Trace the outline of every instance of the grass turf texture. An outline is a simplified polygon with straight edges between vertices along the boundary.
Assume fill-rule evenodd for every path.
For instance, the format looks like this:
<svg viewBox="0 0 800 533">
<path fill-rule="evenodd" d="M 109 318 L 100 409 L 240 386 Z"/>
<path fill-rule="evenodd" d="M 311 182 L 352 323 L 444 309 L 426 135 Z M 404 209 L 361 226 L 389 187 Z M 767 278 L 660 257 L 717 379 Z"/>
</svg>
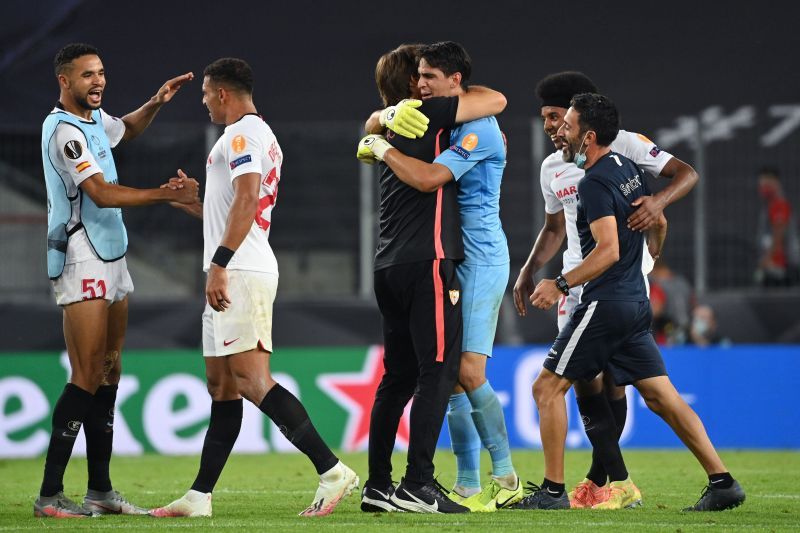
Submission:
<svg viewBox="0 0 800 533">
<path fill-rule="evenodd" d="M 618 531 L 673 531 L 744 530 L 777 531 L 800 530 L 800 494 L 797 488 L 797 477 L 800 472 L 800 452 L 727 451 L 722 458 L 748 493 L 746 503 L 735 510 L 717 513 L 680 513 L 681 508 L 695 503 L 707 479 L 690 454 L 683 451 L 627 451 L 625 455 L 631 475 L 643 493 L 644 508 L 618 511 L 571 510 L 567 511 L 501 511 L 496 513 L 463 515 L 371 514 L 359 511 L 360 495 L 355 493 L 341 503 L 330 517 L 302 518 L 295 515 L 311 502 L 318 479 L 306 458 L 298 454 L 231 457 L 213 495 L 214 516 L 210 518 L 180 519 L 109 516 L 80 520 L 41 519 L 32 517 L 32 503 L 38 491 L 44 460 L 0 460 L 0 532 L 36 529 L 101 530 L 197 530 L 209 528 L 243 531 L 302 529 L 364 531 L 386 530 L 403 531 L 428 527 L 444 531 L 459 531 L 491 528 L 503 531 L 542 529 L 549 531 L 576 531 L 588 528 Z M 199 458 L 149 455 L 135 458 L 116 457 L 111 461 L 114 486 L 135 504 L 148 507 L 163 505 L 185 493 L 194 478 Z M 512 459 L 523 480 L 542 481 L 542 452 L 515 451 Z M 82 502 L 86 481 L 86 459 L 73 459 L 66 473 L 65 494 Z M 565 460 L 568 487 L 582 479 L 591 457 L 587 451 L 569 451 Z M 454 457 L 447 450 L 437 453 L 439 481 L 451 487 L 455 473 Z M 366 473 L 366 454 L 345 454 L 340 457 L 360 474 L 363 483 Z M 394 455 L 395 472 L 402 472 L 403 455 Z M 482 465 L 489 466 L 488 456 L 484 455 Z"/>
</svg>

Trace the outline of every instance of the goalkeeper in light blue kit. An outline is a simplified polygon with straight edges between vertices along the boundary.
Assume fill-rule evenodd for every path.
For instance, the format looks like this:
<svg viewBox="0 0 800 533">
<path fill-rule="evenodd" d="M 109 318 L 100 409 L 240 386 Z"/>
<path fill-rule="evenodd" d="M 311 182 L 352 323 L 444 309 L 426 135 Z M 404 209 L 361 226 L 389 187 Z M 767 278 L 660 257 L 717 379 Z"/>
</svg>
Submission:
<svg viewBox="0 0 800 533">
<path fill-rule="evenodd" d="M 451 498 L 475 512 L 487 512 L 512 505 L 522 498 L 523 491 L 512 464 L 502 406 L 485 375 L 486 361 L 491 355 L 500 306 L 509 278 L 509 253 L 499 216 L 500 189 L 506 158 L 505 140 L 494 116 L 465 123 L 450 132 L 450 148 L 438 156 L 431 164 L 403 155 L 399 150 L 390 149 L 383 153 L 383 160 L 403 182 L 422 191 L 432 191 L 455 179 L 459 188 L 458 197 L 466 259 L 458 267 L 457 272 L 462 286 L 463 338 L 459 383 L 450 399 L 448 419 L 453 450 L 457 457 L 458 475 Z M 458 95 L 466 91 L 472 63 L 464 48 L 452 41 L 422 47 L 419 69 L 421 98 Z M 492 461 L 492 480 L 481 490 L 480 480 L 480 456 L 481 444 L 489 451 Z"/>
</svg>

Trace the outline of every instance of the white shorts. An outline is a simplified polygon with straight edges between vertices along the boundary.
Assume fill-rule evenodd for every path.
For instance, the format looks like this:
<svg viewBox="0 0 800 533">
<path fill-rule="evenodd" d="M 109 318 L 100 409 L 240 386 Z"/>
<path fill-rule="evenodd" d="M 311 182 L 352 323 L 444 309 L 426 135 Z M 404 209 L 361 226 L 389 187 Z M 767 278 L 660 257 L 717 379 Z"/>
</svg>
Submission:
<svg viewBox="0 0 800 533">
<path fill-rule="evenodd" d="M 582 285 L 570 289 L 569 295 L 562 295 L 558 302 L 558 313 L 557 322 L 559 331 L 562 331 L 564 327 L 569 321 L 575 307 L 579 304 L 582 293 Z"/>
<path fill-rule="evenodd" d="M 229 270 L 228 275 L 228 293 L 231 303 L 225 312 L 216 312 L 207 303 L 202 316 L 203 332 L 203 353 L 204 357 L 225 356 L 250 351 L 260 345 L 265 351 L 272 352 L 272 321 L 273 305 L 278 283 L 278 276 L 274 274 L 249 271 Z"/>
<path fill-rule="evenodd" d="M 127 267 L 126 259 L 123 258 L 113 262 L 107 262 L 97 259 L 88 260 L 76 263 L 66 264 L 60 277 L 51 281 L 57 304 L 63 306 L 86 300 L 102 298 L 109 301 L 109 305 L 122 300 L 135 289 Z"/>
</svg>

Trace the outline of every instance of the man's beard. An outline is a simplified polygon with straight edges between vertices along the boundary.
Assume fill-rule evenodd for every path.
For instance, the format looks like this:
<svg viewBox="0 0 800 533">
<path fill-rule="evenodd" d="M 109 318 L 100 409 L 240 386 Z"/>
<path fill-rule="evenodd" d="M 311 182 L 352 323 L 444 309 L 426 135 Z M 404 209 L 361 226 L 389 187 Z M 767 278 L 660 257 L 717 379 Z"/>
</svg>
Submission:
<svg viewBox="0 0 800 533">
<path fill-rule="evenodd" d="M 562 149 L 562 160 L 567 163 L 571 163 L 574 162 L 574 155 L 575 153 L 570 145 L 568 141 L 564 141 Z"/>
<path fill-rule="evenodd" d="M 100 103 L 96 106 L 92 106 L 88 101 L 86 96 L 81 97 L 77 96 L 74 96 L 75 101 L 81 108 L 92 111 L 101 107 Z"/>
</svg>

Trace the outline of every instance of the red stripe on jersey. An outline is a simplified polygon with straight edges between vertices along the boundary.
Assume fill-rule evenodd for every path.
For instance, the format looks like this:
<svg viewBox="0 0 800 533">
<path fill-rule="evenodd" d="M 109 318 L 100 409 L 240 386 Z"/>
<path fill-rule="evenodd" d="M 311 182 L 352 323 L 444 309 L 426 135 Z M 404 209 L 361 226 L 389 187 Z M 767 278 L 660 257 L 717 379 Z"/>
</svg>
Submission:
<svg viewBox="0 0 800 533">
<path fill-rule="evenodd" d="M 436 257 L 438 259 L 443 259 L 445 256 L 441 239 L 442 219 L 442 207 L 443 191 L 441 187 L 437 191 L 435 216 L 434 227 L 434 242 Z M 440 129 L 436 136 L 435 153 L 437 157 L 440 155 L 440 135 L 444 130 Z"/>
<path fill-rule="evenodd" d="M 433 275 L 435 306 L 435 323 L 437 350 L 436 353 L 436 362 L 443 362 L 445 347 L 444 307 L 443 282 L 440 273 L 440 259 L 433 260 Z"/>
</svg>

